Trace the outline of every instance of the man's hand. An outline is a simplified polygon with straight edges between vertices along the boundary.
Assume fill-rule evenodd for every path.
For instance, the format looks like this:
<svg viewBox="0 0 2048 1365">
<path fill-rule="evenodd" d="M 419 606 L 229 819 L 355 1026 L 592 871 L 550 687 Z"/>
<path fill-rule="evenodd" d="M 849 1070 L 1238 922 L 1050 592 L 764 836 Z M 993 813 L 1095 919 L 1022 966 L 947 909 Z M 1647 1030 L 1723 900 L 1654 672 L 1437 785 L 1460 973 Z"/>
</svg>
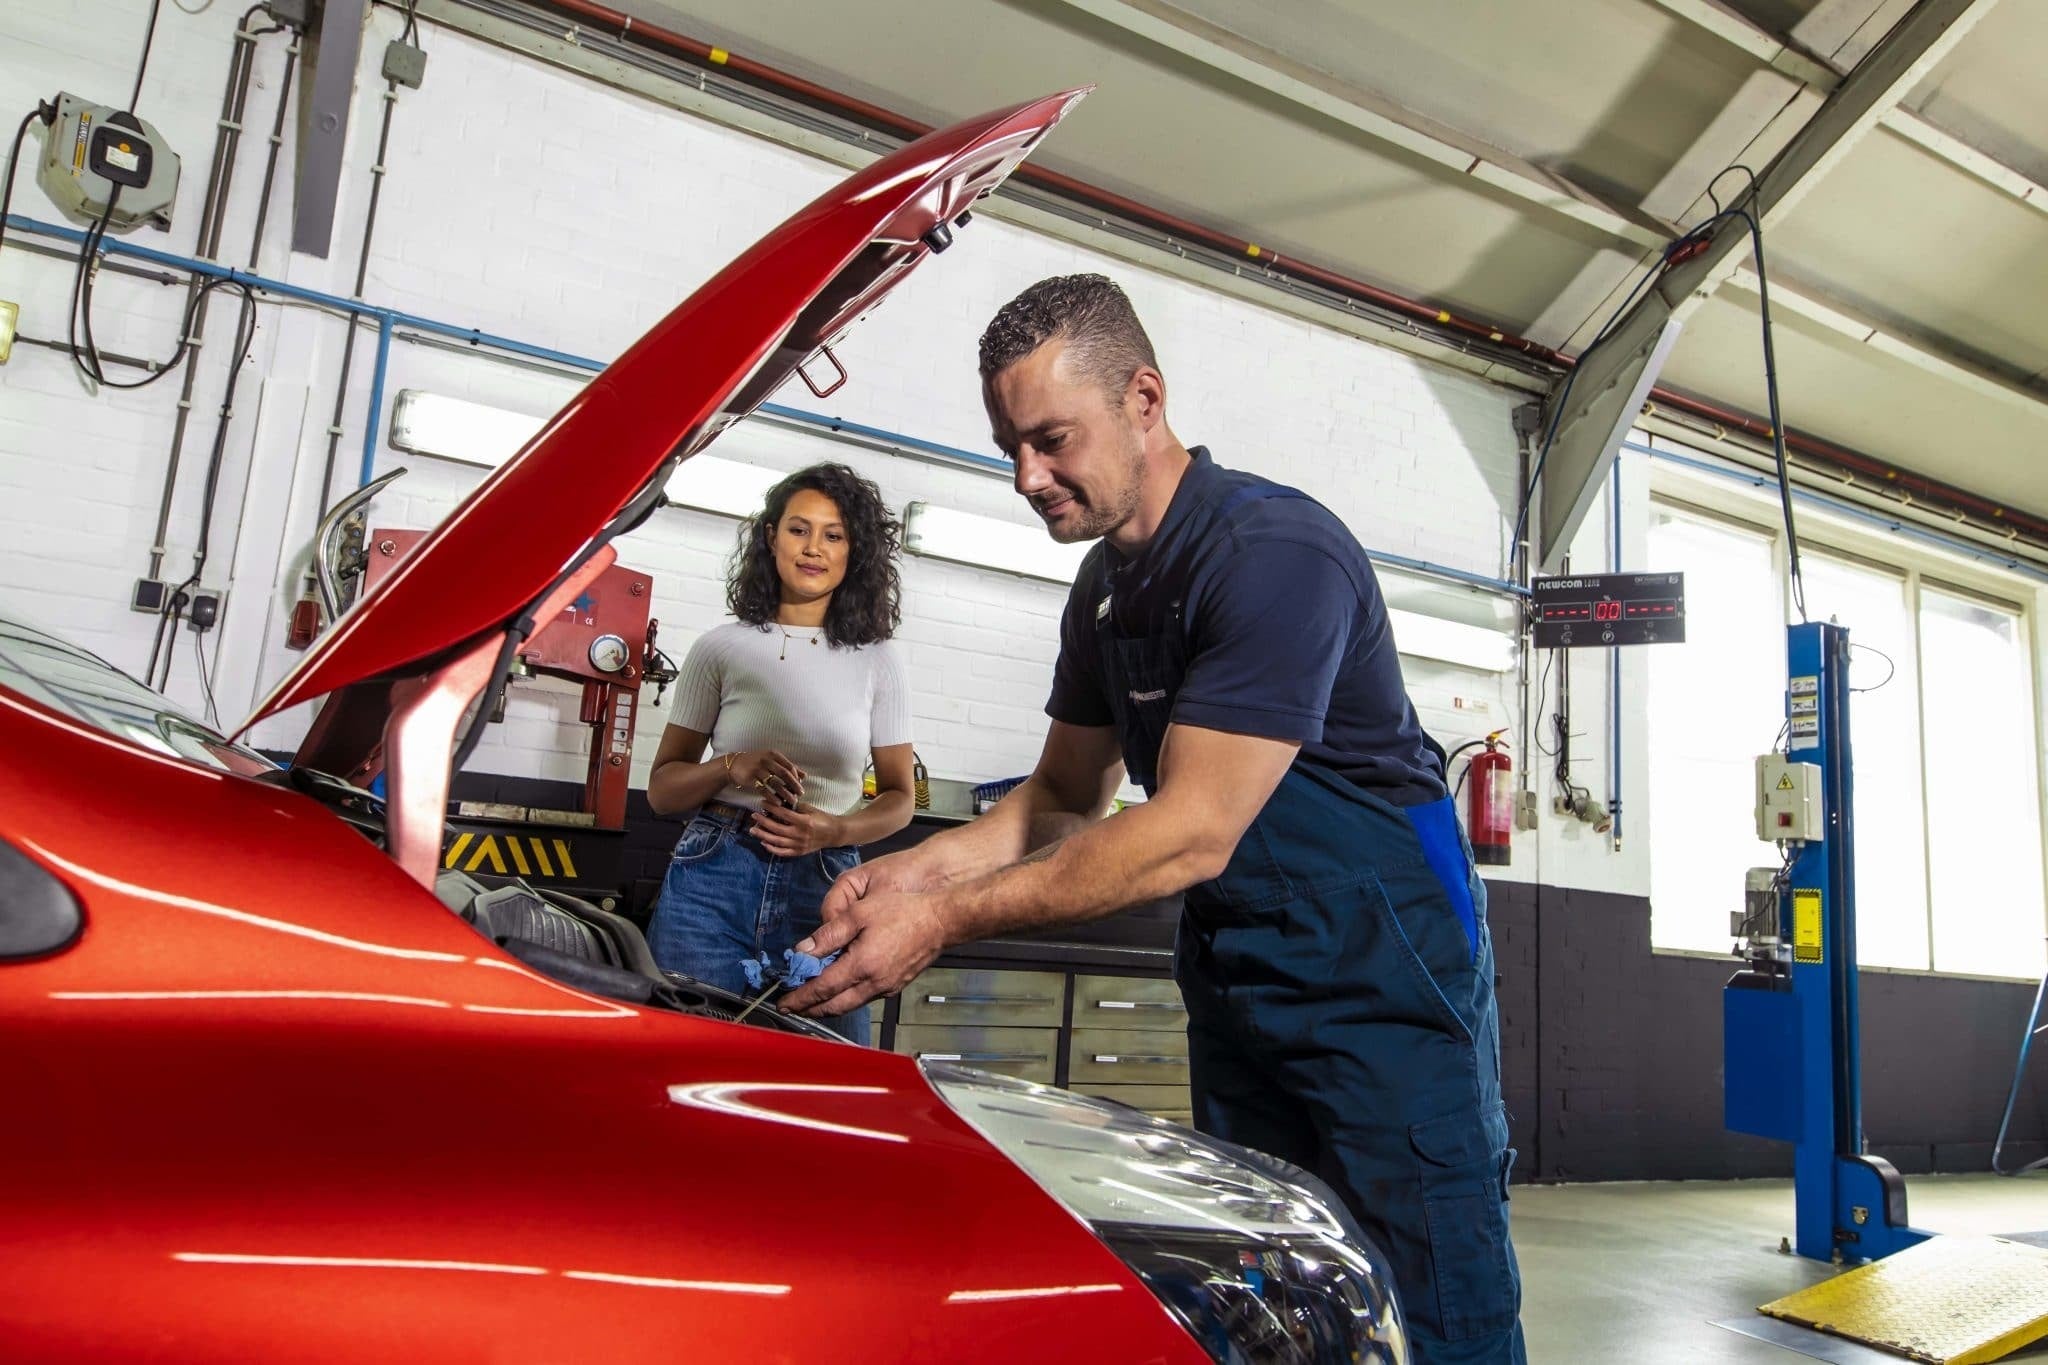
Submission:
<svg viewBox="0 0 2048 1365">
<path fill-rule="evenodd" d="M 944 879 L 912 848 L 859 864 L 837 878 L 821 904 L 820 919 L 828 924 L 851 909 L 864 897 L 881 892 L 922 892 L 940 885 Z"/>
<path fill-rule="evenodd" d="M 841 958 L 816 979 L 793 992 L 779 1003 L 786 1011 L 817 1016 L 840 1016 L 875 998 L 900 991 L 948 946 L 941 900 L 935 893 L 883 890 L 869 883 L 864 893 L 851 892 L 848 883 L 867 869 L 854 869 L 836 884 L 826 903 L 829 908 L 844 889 L 850 892 L 828 914 L 827 921 L 795 950 L 821 957 L 840 950 Z M 878 860 L 877 869 L 889 860 Z"/>
<path fill-rule="evenodd" d="M 783 857 L 795 857 L 842 845 L 846 842 L 839 817 L 827 814 L 806 803 L 791 807 L 771 801 L 764 804 L 751 821 L 752 832 L 767 851 Z"/>
</svg>

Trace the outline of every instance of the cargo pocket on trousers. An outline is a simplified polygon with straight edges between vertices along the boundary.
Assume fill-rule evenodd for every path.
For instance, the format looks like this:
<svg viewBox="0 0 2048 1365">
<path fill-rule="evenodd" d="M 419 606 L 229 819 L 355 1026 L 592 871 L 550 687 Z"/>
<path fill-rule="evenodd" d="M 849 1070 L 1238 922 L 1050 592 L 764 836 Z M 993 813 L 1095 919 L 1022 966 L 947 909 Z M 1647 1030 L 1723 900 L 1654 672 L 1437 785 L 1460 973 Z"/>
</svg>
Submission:
<svg viewBox="0 0 2048 1365">
<path fill-rule="evenodd" d="M 1409 1131 L 1423 1197 L 1439 1328 L 1445 1340 L 1463 1340 L 1507 1331 L 1519 1316 L 1520 1286 L 1510 1253 L 1505 1202 L 1505 1177 L 1513 1156 L 1505 1147 L 1505 1118 L 1498 1108 L 1491 1116 L 1467 1111 L 1412 1126 Z"/>
</svg>

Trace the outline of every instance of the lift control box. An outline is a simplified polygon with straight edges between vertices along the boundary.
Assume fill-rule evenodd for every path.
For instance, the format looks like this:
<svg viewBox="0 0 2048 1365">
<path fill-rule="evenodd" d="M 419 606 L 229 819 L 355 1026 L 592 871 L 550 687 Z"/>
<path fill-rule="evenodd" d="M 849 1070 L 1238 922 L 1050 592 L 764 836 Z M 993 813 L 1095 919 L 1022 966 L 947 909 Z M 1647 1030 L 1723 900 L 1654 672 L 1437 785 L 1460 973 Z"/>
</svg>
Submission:
<svg viewBox="0 0 2048 1365">
<path fill-rule="evenodd" d="M 170 227 L 181 170 L 180 159 L 155 127 L 131 114 L 60 93 L 37 174 L 38 184 L 68 219 L 85 227 L 97 222 L 118 190 L 107 229 L 122 234 L 146 224 L 162 229 Z"/>
<path fill-rule="evenodd" d="M 1755 810 L 1758 839 L 1769 842 L 1784 843 L 1818 842 L 1825 838 L 1825 814 L 1821 767 L 1816 764 L 1791 761 L 1782 754 L 1772 753 L 1756 758 L 1756 793 Z"/>
</svg>

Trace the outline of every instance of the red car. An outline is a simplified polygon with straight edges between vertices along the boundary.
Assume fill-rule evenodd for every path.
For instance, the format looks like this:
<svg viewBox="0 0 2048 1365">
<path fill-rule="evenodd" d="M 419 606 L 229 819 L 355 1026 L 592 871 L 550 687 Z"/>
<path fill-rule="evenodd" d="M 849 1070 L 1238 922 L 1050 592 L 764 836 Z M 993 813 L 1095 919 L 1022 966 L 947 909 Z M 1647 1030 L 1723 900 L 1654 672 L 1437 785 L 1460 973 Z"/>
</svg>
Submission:
<svg viewBox="0 0 2048 1365">
<path fill-rule="evenodd" d="M 1408 1349 L 1382 1260 L 1311 1176 L 1110 1103 L 849 1045 L 768 1007 L 737 1023 L 740 1001 L 656 968 L 635 927 L 569 897 L 514 883 L 490 889 L 439 867 L 447 786 L 466 715 L 486 716 L 508 660 L 611 560 L 610 539 L 650 514 L 672 469 L 760 402 L 936 250 L 1080 97 L 1073 91 L 962 123 L 880 160 L 803 210 L 686 301 L 564 409 L 323 638 L 251 720 L 325 696 L 296 764 L 283 769 L 208 729 L 102 662 L 27 627 L 0 626 L 0 978 L 0 1359 L 39 1360 L 547 1361 L 1405 1361 Z"/>
</svg>

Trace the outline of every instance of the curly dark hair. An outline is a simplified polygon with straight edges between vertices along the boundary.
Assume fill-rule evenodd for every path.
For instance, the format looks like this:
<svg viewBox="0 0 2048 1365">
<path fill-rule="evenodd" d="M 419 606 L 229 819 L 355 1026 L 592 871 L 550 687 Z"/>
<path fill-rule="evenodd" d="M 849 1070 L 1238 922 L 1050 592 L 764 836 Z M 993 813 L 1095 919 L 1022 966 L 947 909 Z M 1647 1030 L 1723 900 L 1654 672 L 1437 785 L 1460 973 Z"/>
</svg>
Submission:
<svg viewBox="0 0 2048 1365">
<path fill-rule="evenodd" d="M 840 511 L 848 539 L 848 568 L 828 607 L 824 630 L 830 645 L 858 647 L 890 639 L 901 620 L 898 554 L 902 526 L 886 505 L 876 485 L 841 463 L 814 465 L 790 475 L 770 489 L 762 511 L 742 522 L 727 573 L 727 604 L 737 619 L 765 630 L 776 619 L 781 603 L 782 584 L 774 559 L 773 538 L 790 500 L 800 490 L 811 489 L 831 499 Z"/>
<path fill-rule="evenodd" d="M 1049 277 L 1029 287 L 999 310 L 979 339 L 979 372 L 984 382 L 1056 337 L 1067 341 L 1069 357 L 1114 399 L 1119 397 L 1140 367 L 1159 368 L 1153 346 L 1123 289 L 1100 273 Z"/>
</svg>

